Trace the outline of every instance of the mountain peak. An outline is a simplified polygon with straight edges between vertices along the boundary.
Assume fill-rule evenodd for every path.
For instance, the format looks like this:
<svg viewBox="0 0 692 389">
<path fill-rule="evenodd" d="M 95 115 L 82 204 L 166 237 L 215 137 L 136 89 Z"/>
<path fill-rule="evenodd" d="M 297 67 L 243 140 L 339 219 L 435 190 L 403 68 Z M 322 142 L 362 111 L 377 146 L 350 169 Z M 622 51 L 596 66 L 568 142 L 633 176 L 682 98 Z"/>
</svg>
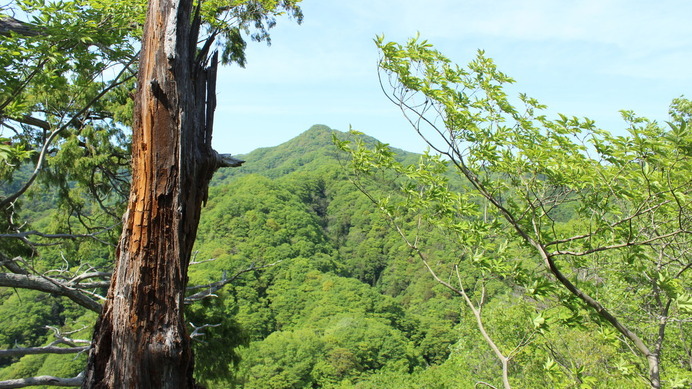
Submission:
<svg viewBox="0 0 692 389">
<path fill-rule="evenodd" d="M 294 138 L 277 146 L 257 149 L 239 157 L 247 162 L 242 167 L 231 169 L 224 169 L 216 173 L 214 183 L 218 184 L 225 181 L 231 177 L 244 174 L 258 174 L 272 178 L 276 178 L 293 172 L 306 170 L 317 171 L 324 168 L 328 165 L 337 163 L 337 149 L 333 142 L 334 135 L 341 139 L 352 139 L 359 137 L 369 144 L 374 144 L 378 142 L 375 138 L 365 135 L 357 135 L 332 129 L 327 125 L 317 124 L 312 126 L 306 131 Z M 397 154 L 405 155 L 414 154 L 394 149 Z"/>
</svg>

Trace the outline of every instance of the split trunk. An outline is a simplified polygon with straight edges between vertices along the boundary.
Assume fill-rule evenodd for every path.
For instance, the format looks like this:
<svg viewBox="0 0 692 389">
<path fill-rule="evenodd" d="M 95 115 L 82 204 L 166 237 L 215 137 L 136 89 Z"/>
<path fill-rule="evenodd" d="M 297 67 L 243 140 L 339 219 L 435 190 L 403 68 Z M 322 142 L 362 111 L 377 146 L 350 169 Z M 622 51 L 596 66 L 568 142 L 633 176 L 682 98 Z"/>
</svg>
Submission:
<svg viewBox="0 0 692 389">
<path fill-rule="evenodd" d="M 116 254 L 116 264 L 106 302 L 96 326 L 83 388 L 193 388 L 193 360 L 183 315 L 188 266 L 197 229 L 202 203 L 206 200 L 208 184 L 214 171 L 225 163 L 211 147 L 215 90 L 216 56 L 209 62 L 205 53 L 198 54 L 197 45 L 199 19 L 192 14 L 192 1 L 152 0 L 149 6 L 142 47 L 135 107 L 132 146 L 132 186 L 122 234 Z"/>
</svg>

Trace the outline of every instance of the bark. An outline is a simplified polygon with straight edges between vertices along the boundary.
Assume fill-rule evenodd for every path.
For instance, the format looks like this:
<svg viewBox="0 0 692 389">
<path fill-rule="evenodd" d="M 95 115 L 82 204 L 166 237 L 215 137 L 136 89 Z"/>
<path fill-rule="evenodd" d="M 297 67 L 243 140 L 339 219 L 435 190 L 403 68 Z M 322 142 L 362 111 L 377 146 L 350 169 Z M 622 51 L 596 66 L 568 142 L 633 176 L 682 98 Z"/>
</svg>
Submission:
<svg viewBox="0 0 692 389">
<path fill-rule="evenodd" d="M 193 360 L 183 315 L 185 290 L 192 246 L 195 238 L 202 204 L 206 199 L 208 184 L 214 171 L 224 163 L 219 155 L 211 149 L 212 118 L 215 104 L 216 55 L 209 65 L 195 56 L 199 19 L 191 15 L 191 1 L 150 0 L 141 53 L 133 130 L 132 185 L 121 238 L 116 253 L 117 259 L 106 303 L 96 326 L 83 388 L 193 388 Z"/>
<path fill-rule="evenodd" d="M 28 23 L 23 22 L 9 16 L 5 15 L 0 15 L 0 36 L 9 36 L 13 33 L 20 35 L 29 36 L 33 36 L 38 35 L 39 31 L 36 27 Z"/>
</svg>

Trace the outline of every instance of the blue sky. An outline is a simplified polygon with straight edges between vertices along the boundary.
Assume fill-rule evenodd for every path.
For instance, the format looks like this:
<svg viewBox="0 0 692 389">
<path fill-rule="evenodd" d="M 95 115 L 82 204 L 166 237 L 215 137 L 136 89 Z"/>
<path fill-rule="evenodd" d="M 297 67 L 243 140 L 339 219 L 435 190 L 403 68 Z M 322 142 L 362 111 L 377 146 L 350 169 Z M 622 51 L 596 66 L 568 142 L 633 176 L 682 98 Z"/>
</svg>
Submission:
<svg viewBox="0 0 692 389">
<path fill-rule="evenodd" d="M 349 0 L 345 1 L 303 0 L 304 21 L 302 25 L 282 18 L 273 32 L 271 46 L 249 42 L 247 69 L 231 66 L 220 69 L 214 143 L 218 152 L 238 154 L 283 143 L 316 124 L 325 124 L 338 130 L 357 129 L 395 147 L 417 152 L 426 149 L 396 108 L 384 96 L 377 80 L 377 51 L 372 40 L 376 34 L 384 34 L 387 39 L 402 42 L 418 32 L 454 61 L 462 65 L 472 59 L 477 49 L 484 49 L 496 62 L 501 70 L 516 79 L 515 90 L 529 95 L 548 105 L 551 112 L 592 118 L 603 128 L 616 133 L 625 127 L 618 110 L 633 110 L 640 115 L 661 121 L 666 120 L 668 107 L 672 99 L 683 95 L 692 99 L 692 3 L 688 0 L 484 0 Z"/>
</svg>

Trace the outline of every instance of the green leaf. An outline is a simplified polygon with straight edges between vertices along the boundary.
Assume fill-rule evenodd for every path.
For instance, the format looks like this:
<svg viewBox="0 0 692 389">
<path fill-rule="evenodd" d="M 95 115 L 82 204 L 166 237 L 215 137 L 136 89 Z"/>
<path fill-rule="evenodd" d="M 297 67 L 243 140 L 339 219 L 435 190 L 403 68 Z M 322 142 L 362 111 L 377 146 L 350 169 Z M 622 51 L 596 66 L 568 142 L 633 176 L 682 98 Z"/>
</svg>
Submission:
<svg viewBox="0 0 692 389">
<path fill-rule="evenodd" d="M 685 292 L 677 296 L 676 303 L 680 311 L 686 314 L 692 314 L 692 293 Z"/>
<path fill-rule="evenodd" d="M 543 316 L 543 313 L 541 312 L 534 318 L 533 318 L 532 322 L 535 329 L 542 329 L 546 327 L 547 325 L 546 320 Z"/>
</svg>

